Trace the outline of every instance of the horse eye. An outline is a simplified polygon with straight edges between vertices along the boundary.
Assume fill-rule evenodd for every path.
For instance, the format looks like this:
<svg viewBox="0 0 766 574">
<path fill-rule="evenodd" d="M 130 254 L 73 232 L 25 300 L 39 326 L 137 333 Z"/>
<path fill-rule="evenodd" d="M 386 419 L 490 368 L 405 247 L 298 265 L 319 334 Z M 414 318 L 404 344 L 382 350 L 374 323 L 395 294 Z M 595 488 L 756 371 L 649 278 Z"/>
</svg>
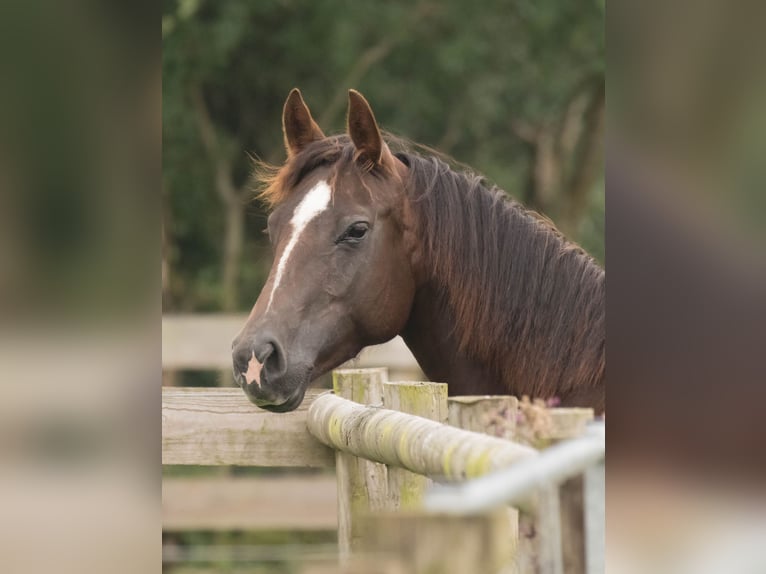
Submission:
<svg viewBox="0 0 766 574">
<path fill-rule="evenodd" d="M 356 222 L 347 228 L 338 240 L 340 242 L 355 243 L 362 239 L 366 234 L 370 226 L 365 222 Z"/>
</svg>

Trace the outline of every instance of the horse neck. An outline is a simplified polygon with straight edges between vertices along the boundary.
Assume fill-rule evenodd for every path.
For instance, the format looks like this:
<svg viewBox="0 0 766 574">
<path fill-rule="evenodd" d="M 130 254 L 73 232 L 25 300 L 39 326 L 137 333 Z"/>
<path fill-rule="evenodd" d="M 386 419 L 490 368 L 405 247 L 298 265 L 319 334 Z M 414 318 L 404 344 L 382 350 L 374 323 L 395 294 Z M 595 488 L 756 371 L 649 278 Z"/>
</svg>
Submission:
<svg viewBox="0 0 766 574">
<path fill-rule="evenodd" d="M 489 368 L 470 353 L 460 348 L 455 319 L 448 307 L 441 291 L 433 281 L 420 286 L 416 292 L 408 321 L 401 333 L 403 339 L 415 357 L 423 371 L 429 380 L 448 383 L 449 395 L 488 394 L 501 394 L 495 377 Z"/>
<path fill-rule="evenodd" d="M 409 321 L 401 334 L 428 377 L 450 384 L 450 394 L 511 394 L 545 397 L 557 396 L 566 404 L 568 395 L 575 398 L 570 403 L 598 407 L 592 395 L 598 396 L 603 377 L 603 271 L 543 224 L 530 225 L 528 213 L 519 206 L 506 206 L 509 226 L 525 224 L 532 235 L 516 241 L 483 242 L 480 248 L 497 250 L 474 260 L 507 265 L 509 269 L 499 268 L 489 274 L 480 269 L 478 275 L 498 277 L 495 284 L 466 289 L 465 279 L 439 263 L 455 253 L 438 251 L 455 247 L 431 240 L 431 250 L 420 263 L 423 269 L 428 269 L 416 295 Z M 467 320 L 465 310 L 483 309 L 484 323 Z M 532 260 L 529 249 L 544 249 L 537 257 L 547 257 L 544 266 Z M 475 271 L 467 267 L 462 272 L 467 275 Z M 463 253 L 466 266 L 471 257 Z M 570 284 L 583 283 L 581 289 Z M 508 239 L 510 233 L 499 237 Z"/>
</svg>

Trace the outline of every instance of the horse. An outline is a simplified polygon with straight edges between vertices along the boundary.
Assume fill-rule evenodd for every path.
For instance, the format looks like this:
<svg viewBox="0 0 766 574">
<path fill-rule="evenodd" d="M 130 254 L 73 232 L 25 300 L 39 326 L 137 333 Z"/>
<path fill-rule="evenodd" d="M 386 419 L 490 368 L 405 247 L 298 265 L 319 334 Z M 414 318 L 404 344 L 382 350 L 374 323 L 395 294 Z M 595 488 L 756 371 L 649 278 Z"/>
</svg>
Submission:
<svg viewBox="0 0 766 574">
<path fill-rule="evenodd" d="M 603 413 L 605 398 L 605 272 L 581 247 L 566 239 L 547 219 L 526 208 L 469 170 L 454 168 L 445 158 L 382 132 L 366 99 L 358 91 L 349 90 L 347 133 L 327 137 L 314 120 L 299 90 L 292 89 L 284 105 L 282 123 L 287 160 L 280 168 L 261 163 L 256 169 L 260 198 L 269 206 L 268 233 L 275 257 L 268 278 L 232 348 L 234 376 L 254 405 L 278 413 L 298 408 L 311 381 L 356 356 L 366 346 L 380 344 L 400 334 L 429 380 L 447 382 L 449 395 L 504 394 L 556 400 L 560 405 L 589 407 Z"/>
</svg>

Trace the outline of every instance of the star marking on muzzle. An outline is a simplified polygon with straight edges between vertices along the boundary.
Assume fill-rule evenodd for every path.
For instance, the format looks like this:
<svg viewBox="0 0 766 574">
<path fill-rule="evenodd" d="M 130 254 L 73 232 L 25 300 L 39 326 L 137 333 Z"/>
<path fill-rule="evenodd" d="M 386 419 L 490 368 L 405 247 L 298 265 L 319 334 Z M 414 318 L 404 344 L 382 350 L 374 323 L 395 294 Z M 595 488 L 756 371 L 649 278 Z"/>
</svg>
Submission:
<svg viewBox="0 0 766 574">
<path fill-rule="evenodd" d="M 257 359 L 253 350 L 253 352 L 248 364 L 247 370 L 244 374 L 245 379 L 247 384 L 255 383 L 260 389 L 260 374 L 263 366 Z"/>
</svg>

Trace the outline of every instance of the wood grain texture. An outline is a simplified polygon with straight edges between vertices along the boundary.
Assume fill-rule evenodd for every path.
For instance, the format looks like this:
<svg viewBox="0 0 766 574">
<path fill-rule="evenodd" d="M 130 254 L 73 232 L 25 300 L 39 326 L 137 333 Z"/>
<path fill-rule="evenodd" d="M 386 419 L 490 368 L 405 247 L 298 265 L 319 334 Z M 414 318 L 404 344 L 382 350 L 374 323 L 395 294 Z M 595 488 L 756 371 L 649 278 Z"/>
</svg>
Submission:
<svg viewBox="0 0 766 574">
<path fill-rule="evenodd" d="M 384 406 L 388 409 L 419 416 L 441 423 L 445 423 L 447 418 L 447 385 L 443 383 L 421 382 L 391 382 L 383 384 L 383 398 Z M 393 467 L 388 469 L 388 497 L 387 506 L 390 510 L 419 508 L 422 504 L 423 497 L 432 482 L 429 478 L 415 474 L 403 469 Z"/>
<path fill-rule="evenodd" d="M 340 555 L 345 561 L 358 546 L 360 535 L 358 517 L 371 511 L 385 508 L 387 497 L 387 468 L 383 465 L 338 450 L 335 454 L 338 496 L 338 541 Z M 333 386 L 335 394 L 355 403 L 382 406 L 383 398 L 383 386 L 388 378 L 387 368 L 377 368 L 375 369 L 342 369 L 333 371 Z"/>
<path fill-rule="evenodd" d="M 448 398 L 448 423 L 458 428 L 486 434 L 514 441 L 518 415 L 518 398 L 511 396 L 457 396 Z"/>
<path fill-rule="evenodd" d="M 300 407 L 289 413 L 270 413 L 251 404 L 240 389 L 202 388 L 162 388 L 162 464 L 195 465 L 223 465 L 281 467 L 334 467 L 334 453 L 311 436 L 306 429 L 307 410 L 322 390 L 310 390 Z"/>
<path fill-rule="evenodd" d="M 594 413 L 593 409 L 587 408 L 572 408 L 555 408 L 549 409 L 553 423 L 549 436 L 545 438 L 555 441 L 572 438 L 576 438 L 582 435 L 586 429 L 587 424 L 594 420 Z"/>
<path fill-rule="evenodd" d="M 522 569 L 540 573 L 552 573 L 583 574 L 585 570 L 585 554 L 583 492 L 582 477 L 575 477 L 555 487 L 546 484 L 535 496 L 534 513 L 520 516 L 520 554 Z M 536 447 L 545 448 L 560 441 L 580 437 L 594 417 L 593 410 L 588 408 L 551 408 L 545 410 L 545 420 L 535 429 L 522 427 L 530 422 L 522 419 L 519 435 L 531 440 Z"/>
<path fill-rule="evenodd" d="M 335 475 L 330 473 L 311 476 L 240 477 L 221 476 L 205 477 L 163 478 L 162 491 L 162 528 L 167 531 L 218 530 L 335 530 L 337 526 L 337 492 Z"/>
<path fill-rule="evenodd" d="M 498 469 L 507 467 L 531 456 L 537 456 L 537 451 L 527 446 L 502 439 L 460 429 L 423 418 L 386 409 L 359 405 L 353 402 L 327 393 L 317 399 L 310 408 L 308 421 L 309 431 L 323 443 L 344 452 L 388 465 L 400 467 L 425 476 L 442 477 L 448 480 L 462 480 L 483 475 Z"/>
<path fill-rule="evenodd" d="M 399 557 L 404 568 L 403 574 L 506 574 L 512 570 L 514 559 L 511 547 L 508 543 L 510 536 L 508 521 L 503 508 L 480 514 L 446 515 L 414 511 L 388 512 L 366 517 L 363 521 L 363 551 L 373 555 Z"/>
<path fill-rule="evenodd" d="M 559 509 L 562 551 L 562 561 L 563 571 L 569 574 L 586 574 L 586 546 L 585 525 L 584 486 L 583 475 L 564 482 L 559 489 Z M 592 409 L 570 409 L 551 409 L 557 416 L 554 435 L 550 437 L 556 441 L 579 437 L 584 433 L 586 425 L 592 421 L 594 417 Z"/>
<path fill-rule="evenodd" d="M 469 396 L 449 397 L 448 402 L 448 424 L 469 431 L 480 432 L 508 440 L 515 440 L 518 415 L 518 399 L 513 396 L 483 396 Z M 526 553 L 527 557 L 534 555 L 528 544 L 526 548 L 520 543 L 519 530 L 519 513 L 517 509 L 509 506 L 505 508 L 508 526 L 508 536 L 507 543 L 514 561 L 508 572 L 515 574 L 521 574 L 525 571 L 518 566 L 524 558 L 521 554 Z"/>
</svg>

